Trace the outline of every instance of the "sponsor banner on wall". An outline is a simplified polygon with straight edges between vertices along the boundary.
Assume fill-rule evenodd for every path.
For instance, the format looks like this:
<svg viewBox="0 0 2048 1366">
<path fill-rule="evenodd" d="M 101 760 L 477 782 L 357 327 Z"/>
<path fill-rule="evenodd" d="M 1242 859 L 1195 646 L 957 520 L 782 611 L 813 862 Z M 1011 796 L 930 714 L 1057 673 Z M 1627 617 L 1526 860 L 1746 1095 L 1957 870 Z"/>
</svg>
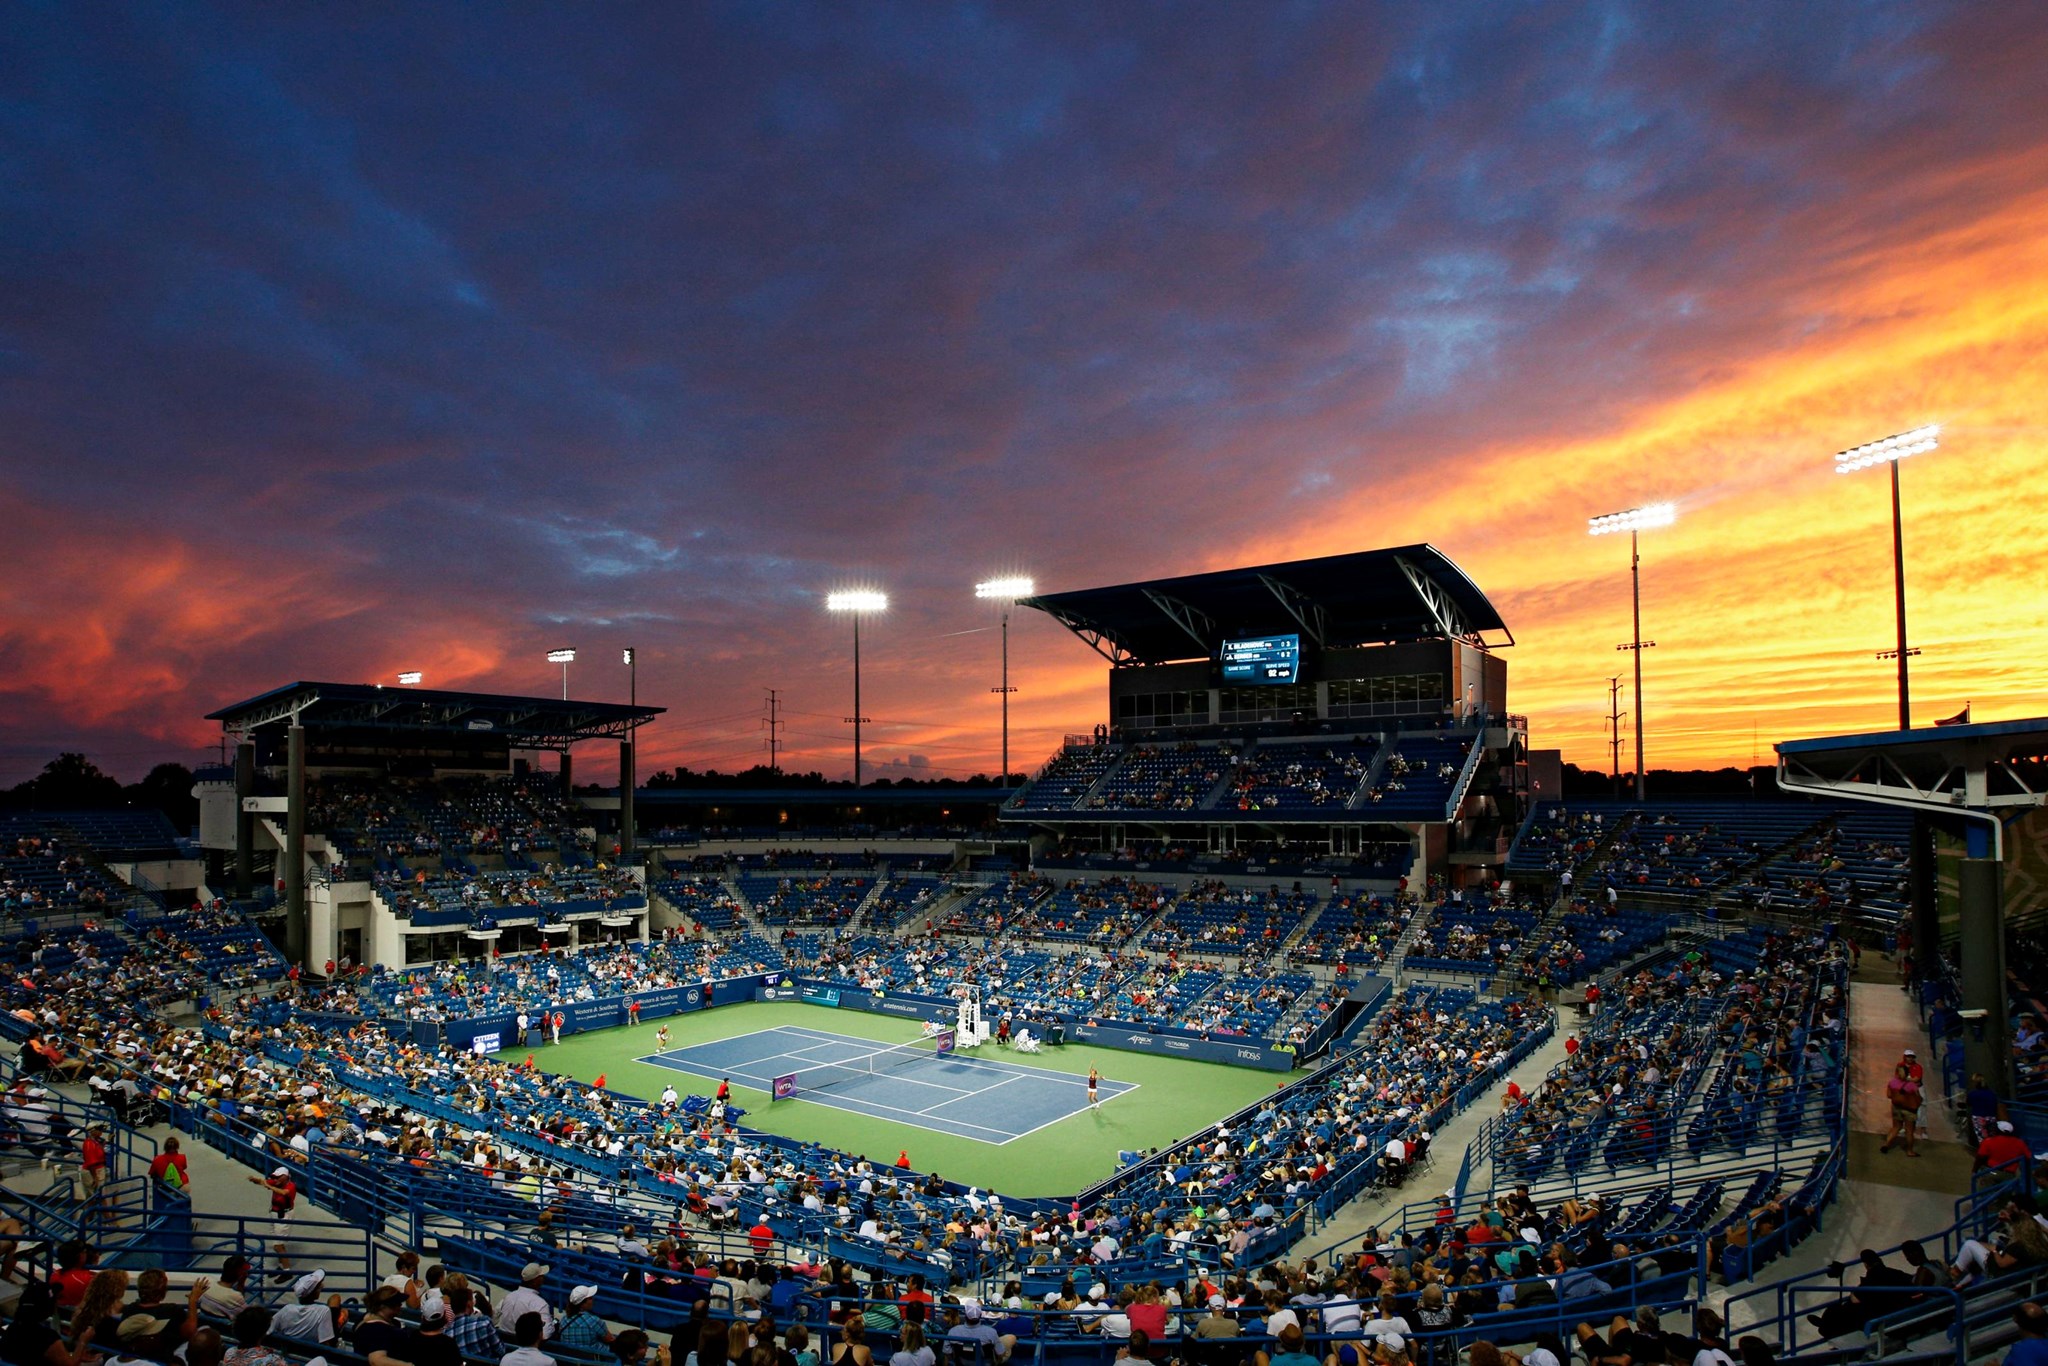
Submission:
<svg viewBox="0 0 2048 1366">
<path fill-rule="evenodd" d="M 1067 1025 L 1068 1040 L 1116 1048 L 1275 1071 L 1292 1070 L 1296 1065 L 1294 1051 L 1268 1048 L 1252 1040 L 1203 1039 L 1176 1033 L 1154 1033 L 1130 1027 Z M 830 990 L 839 1007 L 948 1023 L 957 1017 L 958 1003 L 952 999 L 900 993 L 879 993 L 843 987 L 829 988 L 823 983 L 803 982 L 806 1000 L 814 990 Z M 760 993 L 758 999 L 789 999 Z"/>
<path fill-rule="evenodd" d="M 1069 1040 L 1134 1051 L 1185 1057 L 1196 1060 L 1272 1070 L 1292 1070 L 1295 1066 L 1295 1054 L 1290 1050 L 1268 1048 L 1249 1040 L 1203 1039 L 1168 1033 L 1154 1033 L 1126 1026 L 1077 1024 L 1068 1026 Z"/>
</svg>

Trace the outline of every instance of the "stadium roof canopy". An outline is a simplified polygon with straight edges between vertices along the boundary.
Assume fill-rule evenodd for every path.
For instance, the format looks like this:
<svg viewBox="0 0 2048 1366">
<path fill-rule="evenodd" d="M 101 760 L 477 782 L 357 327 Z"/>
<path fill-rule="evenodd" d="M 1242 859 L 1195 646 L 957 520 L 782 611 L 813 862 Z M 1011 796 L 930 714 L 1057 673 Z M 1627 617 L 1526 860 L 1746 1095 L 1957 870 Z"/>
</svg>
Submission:
<svg viewBox="0 0 2048 1366">
<path fill-rule="evenodd" d="M 482 733 L 505 739 L 513 748 L 557 748 L 582 740 L 627 737 L 636 724 L 642 724 L 663 713 L 666 708 L 600 702 L 403 687 L 301 681 L 289 684 L 208 714 L 206 719 L 220 721 L 224 730 L 245 733 L 290 726 L 295 718 L 308 728 L 369 729 L 422 733 Z"/>
<path fill-rule="evenodd" d="M 1050 614 L 1115 664 L 1147 664 L 1215 657 L 1224 640 L 1279 631 L 1297 632 L 1325 648 L 1440 638 L 1468 639 L 1481 644 L 1514 644 L 1511 632 L 1481 589 L 1439 549 L 1422 544 L 1024 598 L 1019 603 Z M 1486 642 L 1488 631 L 1507 636 L 1503 642 Z"/>
</svg>

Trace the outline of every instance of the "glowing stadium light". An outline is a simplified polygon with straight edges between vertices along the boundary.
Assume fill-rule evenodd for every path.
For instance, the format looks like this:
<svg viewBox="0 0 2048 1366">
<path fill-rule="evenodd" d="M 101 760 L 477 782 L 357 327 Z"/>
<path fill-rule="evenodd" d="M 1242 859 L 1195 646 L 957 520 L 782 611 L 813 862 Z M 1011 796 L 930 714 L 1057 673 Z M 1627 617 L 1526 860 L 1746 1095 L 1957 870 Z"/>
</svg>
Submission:
<svg viewBox="0 0 2048 1366">
<path fill-rule="evenodd" d="M 407 686 L 417 686 L 423 681 L 423 675 L 421 671 L 403 671 L 396 676 L 399 684 Z"/>
<path fill-rule="evenodd" d="M 568 700 L 568 665 L 576 659 L 576 649 L 567 647 L 550 650 L 545 657 L 549 663 L 562 665 L 562 700 Z"/>
<path fill-rule="evenodd" d="M 635 665 L 635 650 L 631 647 L 625 647 L 622 652 L 622 663 L 628 666 Z"/>
<path fill-rule="evenodd" d="M 1007 682 L 1008 647 L 1007 642 L 1008 608 L 1017 600 L 1030 596 L 1035 590 L 1034 580 L 1027 576 L 1007 576 L 984 581 L 975 585 L 976 599 L 999 601 L 1004 607 L 1001 622 L 1001 647 L 1002 669 L 1000 686 L 992 690 L 1001 696 L 1001 722 L 1002 726 L 1001 757 L 1002 783 L 1007 784 L 1009 776 L 1009 747 L 1008 698 L 1016 689 Z"/>
<path fill-rule="evenodd" d="M 1835 467 L 1837 474 L 1848 474 L 1880 464 L 1889 465 L 1891 479 L 1896 639 L 1897 683 L 1900 731 L 1910 730 L 1909 658 L 1919 652 L 1908 647 L 1899 464 L 1906 457 L 1935 450 L 1939 446 L 1940 424 L 1929 424 L 1838 452 Z"/>
<path fill-rule="evenodd" d="M 879 590 L 859 589 L 828 593 L 826 605 L 828 611 L 852 614 L 854 625 L 853 642 L 854 698 L 853 714 L 843 719 L 843 723 L 852 724 L 854 737 L 854 785 L 857 789 L 862 784 L 862 728 L 867 720 L 861 712 L 860 623 L 862 614 L 885 611 L 888 605 L 887 595 Z"/>
<path fill-rule="evenodd" d="M 1635 794 L 1638 801 L 1645 800 L 1645 734 L 1642 709 L 1642 653 L 1655 645 L 1642 639 L 1640 607 L 1640 564 L 1639 531 L 1672 526 L 1676 519 L 1675 503 L 1662 502 L 1589 518 L 1588 533 L 1595 536 L 1626 531 L 1631 537 L 1632 611 L 1632 641 L 1616 648 L 1632 652 L 1634 660 L 1635 749 L 1636 753 Z"/>
<path fill-rule="evenodd" d="M 977 599 L 1011 602 L 1031 595 L 1036 590 L 1033 578 L 1022 576 L 995 578 L 975 585 L 975 595 Z"/>
<path fill-rule="evenodd" d="M 1675 523 L 1676 517 L 1675 503 L 1663 502 L 1589 518 L 1588 534 L 1599 535 L 1626 531 L 1632 532 L 1669 526 Z"/>
<path fill-rule="evenodd" d="M 1893 463 L 1910 456 L 1936 450 L 1939 445 L 1940 424 L 1930 424 L 1839 452 L 1836 456 L 1836 473 L 1846 474 L 1884 463 Z"/>
</svg>

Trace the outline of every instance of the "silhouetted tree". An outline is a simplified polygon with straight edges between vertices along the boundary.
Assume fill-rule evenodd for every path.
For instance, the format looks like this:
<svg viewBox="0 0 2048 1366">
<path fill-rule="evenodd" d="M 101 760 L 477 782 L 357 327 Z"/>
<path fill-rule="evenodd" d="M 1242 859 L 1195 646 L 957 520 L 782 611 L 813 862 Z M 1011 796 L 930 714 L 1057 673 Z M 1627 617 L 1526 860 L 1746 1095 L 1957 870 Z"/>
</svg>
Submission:
<svg viewBox="0 0 2048 1366">
<path fill-rule="evenodd" d="M 189 832 L 198 821 L 198 801 L 192 796 L 193 772 L 183 764 L 171 762 L 157 765 L 141 781 L 126 788 L 124 794 L 129 804 L 141 808 L 153 808 L 162 812 L 180 832 Z"/>
<path fill-rule="evenodd" d="M 123 789 L 119 782 L 101 770 L 81 753 L 65 751 L 48 763 L 39 775 L 16 787 L 9 793 L 12 805 L 45 809 L 82 809 L 115 807 L 123 804 Z"/>
</svg>

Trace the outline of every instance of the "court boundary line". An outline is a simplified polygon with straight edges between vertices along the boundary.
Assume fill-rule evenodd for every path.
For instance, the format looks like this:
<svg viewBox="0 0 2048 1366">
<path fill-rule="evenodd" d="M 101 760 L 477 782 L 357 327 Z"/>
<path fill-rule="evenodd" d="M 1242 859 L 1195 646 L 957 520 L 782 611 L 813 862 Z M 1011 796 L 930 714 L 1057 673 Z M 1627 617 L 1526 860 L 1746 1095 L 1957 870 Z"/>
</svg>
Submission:
<svg viewBox="0 0 2048 1366">
<path fill-rule="evenodd" d="M 800 1091 L 793 1099 L 888 1123 L 898 1123 L 937 1134 L 1002 1147 L 1096 1108 L 1084 1105 L 1022 1131 L 999 1129 L 963 1120 L 950 1120 L 916 1111 L 866 1102 L 876 1110 L 887 1108 L 892 1112 L 886 1115 L 834 1102 L 834 1098 L 850 1101 L 857 1100 L 829 1090 L 814 1096 Z M 998 1073 L 1002 1079 L 974 1091 L 963 1091 L 938 1106 L 974 1099 L 1012 1080 L 1033 1079 L 1086 1087 L 1087 1077 L 990 1058 L 962 1056 L 957 1052 L 933 1054 L 931 1060 L 970 1065 Z M 777 1025 L 743 1034 L 635 1057 L 631 1061 L 709 1079 L 709 1071 L 699 1071 L 681 1060 L 669 1061 L 667 1055 L 705 1047 L 714 1047 L 761 1034 L 794 1034 L 818 1044 L 833 1042 L 875 1043 L 879 1041 L 798 1026 Z M 997 1141 L 935 1128 L 916 1122 L 921 1119 L 936 1119 L 941 1123 L 1009 1135 Z M 772 1095 L 772 1078 L 757 1080 L 751 1073 L 722 1067 L 719 1076 L 745 1080 Z M 1105 1079 L 1103 1083 L 1121 1088 L 1104 1096 L 1101 1105 L 1140 1090 L 1142 1084 Z M 796 1057 L 787 1050 L 768 1057 Z M 884 1045 L 876 1051 L 887 1051 L 890 1045 Z M 895 1074 L 883 1073 L 875 1076 L 891 1076 Z"/>
</svg>

